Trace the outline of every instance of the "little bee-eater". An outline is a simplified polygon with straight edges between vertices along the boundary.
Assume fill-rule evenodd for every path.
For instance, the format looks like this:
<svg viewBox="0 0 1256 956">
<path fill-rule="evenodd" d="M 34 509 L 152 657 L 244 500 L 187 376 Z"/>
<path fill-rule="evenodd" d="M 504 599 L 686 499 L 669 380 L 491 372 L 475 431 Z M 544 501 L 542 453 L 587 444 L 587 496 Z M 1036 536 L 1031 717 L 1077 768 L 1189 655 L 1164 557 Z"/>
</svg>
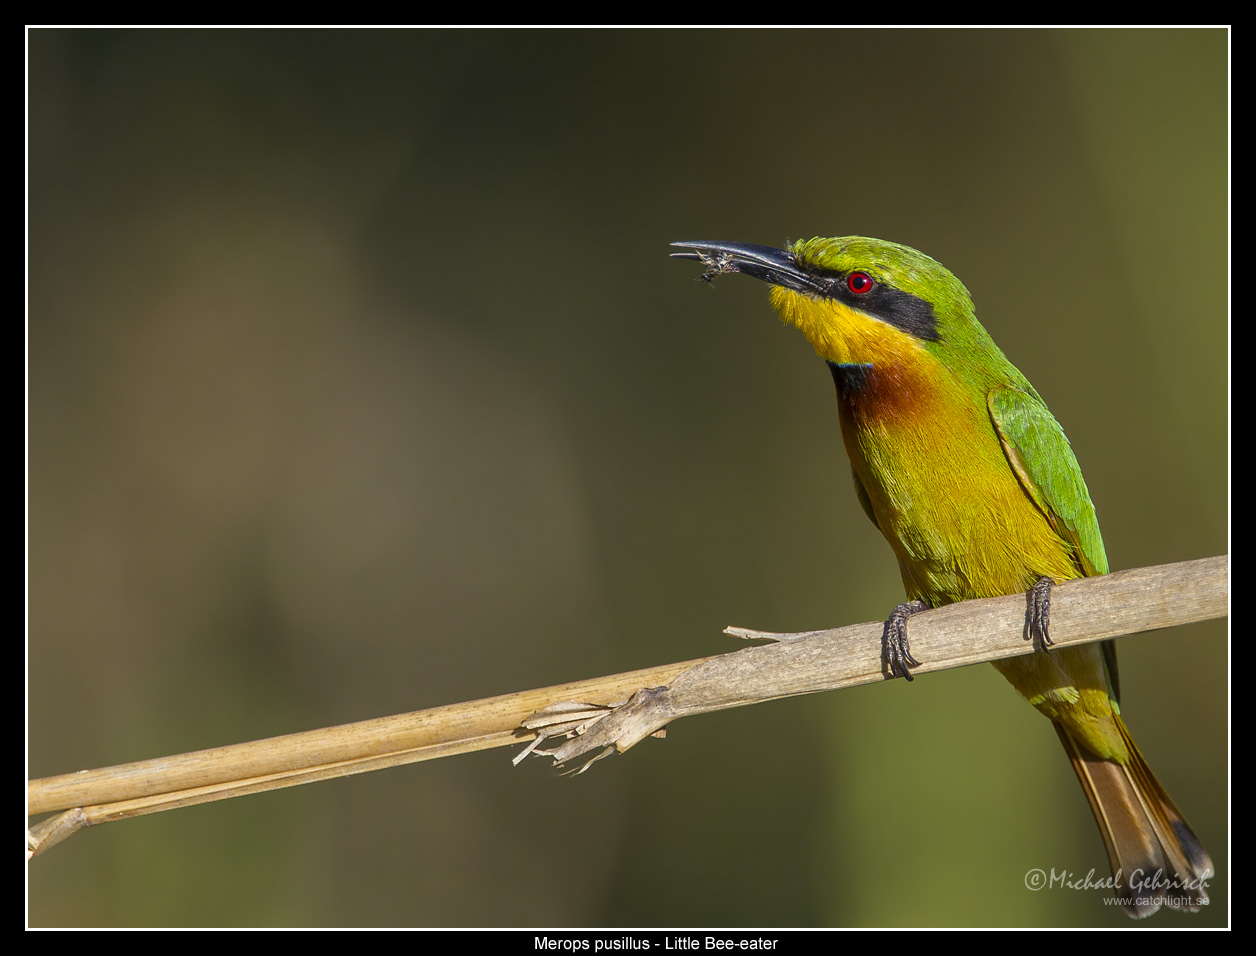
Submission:
<svg viewBox="0 0 1256 956">
<path fill-rule="evenodd" d="M 877 239 L 849 237 L 798 241 L 785 250 L 730 242 L 674 242 L 689 251 L 673 255 L 705 264 L 704 280 L 725 273 L 744 273 L 769 283 L 771 303 L 783 321 L 799 329 L 828 365 L 835 383 L 843 443 L 851 460 L 856 496 L 897 557 L 908 600 L 894 609 L 886 625 L 885 662 L 890 674 L 912 678 L 906 619 L 917 611 L 967 599 L 1028 593 L 1028 628 L 1038 647 L 1034 653 L 994 663 L 1016 690 L 1052 721 L 1086 794 L 1104 839 L 1116 887 L 1130 917 L 1146 917 L 1163 905 L 1193 911 L 1208 903 L 1204 881 L 1214 873 L 1211 860 L 1140 754 L 1121 717 L 1114 643 L 1050 648 L 1049 621 L 1051 583 L 1108 572 L 1108 563 L 1090 494 L 1065 434 L 1029 381 L 1011 364 L 977 320 L 967 288 L 942 265 L 914 249 Z"/>
</svg>

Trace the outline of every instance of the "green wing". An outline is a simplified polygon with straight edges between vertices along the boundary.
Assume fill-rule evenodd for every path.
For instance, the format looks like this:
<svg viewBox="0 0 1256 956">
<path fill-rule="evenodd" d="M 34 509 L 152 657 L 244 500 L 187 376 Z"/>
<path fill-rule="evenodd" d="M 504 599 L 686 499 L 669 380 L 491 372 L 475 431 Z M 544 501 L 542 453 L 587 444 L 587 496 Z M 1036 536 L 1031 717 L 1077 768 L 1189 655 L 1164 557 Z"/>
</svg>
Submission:
<svg viewBox="0 0 1256 956">
<path fill-rule="evenodd" d="M 1022 486 L 1059 535 L 1071 545 L 1078 568 L 1087 576 L 1108 573 L 1109 567 L 1094 508 L 1079 465 L 1063 430 L 1036 393 L 1007 387 L 991 390 L 987 403 L 1006 455 Z M 1102 641 L 1101 648 L 1111 687 L 1111 697 L 1120 704 L 1120 681 L 1114 641 Z"/>
<path fill-rule="evenodd" d="M 988 408 L 1008 460 L 1029 497 L 1043 513 L 1058 535 L 1071 545 L 1077 566 L 1084 576 L 1108 573 L 1109 567 L 1096 515 L 1079 465 L 1063 430 L 1036 393 L 1005 387 L 992 390 L 988 396 Z"/>
</svg>

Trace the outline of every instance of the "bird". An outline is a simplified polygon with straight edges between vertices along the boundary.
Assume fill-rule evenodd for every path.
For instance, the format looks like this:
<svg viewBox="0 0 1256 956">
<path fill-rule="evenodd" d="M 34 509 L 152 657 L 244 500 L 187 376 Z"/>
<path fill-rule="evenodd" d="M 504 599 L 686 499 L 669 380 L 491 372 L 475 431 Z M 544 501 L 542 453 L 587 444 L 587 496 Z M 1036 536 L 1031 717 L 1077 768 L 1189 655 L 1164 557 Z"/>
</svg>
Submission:
<svg viewBox="0 0 1256 956">
<path fill-rule="evenodd" d="M 771 304 L 783 322 L 798 329 L 827 364 L 835 385 L 842 439 L 850 460 L 857 499 L 895 552 L 908 600 L 892 610 L 884 630 L 883 657 L 887 677 L 913 678 L 907 620 L 915 613 L 963 600 L 1025 593 L 1033 653 L 993 663 L 1018 692 L 1053 723 L 1101 830 L 1113 876 L 1113 892 L 1131 918 L 1148 917 L 1162 906 L 1193 912 L 1208 903 L 1206 880 L 1214 874 L 1212 860 L 1143 759 L 1121 715 L 1115 644 L 1111 641 L 1053 648 L 1049 630 L 1051 588 L 1062 581 L 1108 573 L 1109 567 L 1095 509 L 1071 444 L 1041 397 L 977 320 L 970 291 L 941 263 L 908 246 L 870 237 L 800 239 L 782 248 L 735 242 L 675 242 L 673 257 L 701 262 L 706 282 L 724 274 L 741 273 L 768 283 Z"/>
</svg>

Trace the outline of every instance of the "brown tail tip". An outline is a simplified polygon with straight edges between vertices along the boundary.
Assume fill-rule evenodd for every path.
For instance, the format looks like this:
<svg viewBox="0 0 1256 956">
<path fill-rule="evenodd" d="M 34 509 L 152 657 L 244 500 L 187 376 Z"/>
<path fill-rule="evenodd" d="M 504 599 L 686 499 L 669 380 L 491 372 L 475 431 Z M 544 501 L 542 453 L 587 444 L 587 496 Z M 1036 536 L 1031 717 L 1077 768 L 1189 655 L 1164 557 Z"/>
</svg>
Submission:
<svg viewBox="0 0 1256 956">
<path fill-rule="evenodd" d="M 1056 728 L 1085 792 L 1102 835 L 1116 885 L 1115 894 L 1131 918 L 1145 918 L 1163 906 L 1193 913 L 1209 903 L 1205 882 L 1214 874 L 1213 863 L 1184 818 L 1151 772 L 1119 716 L 1115 718 L 1131 758 L 1125 765 L 1093 755 L 1056 724 Z"/>
</svg>

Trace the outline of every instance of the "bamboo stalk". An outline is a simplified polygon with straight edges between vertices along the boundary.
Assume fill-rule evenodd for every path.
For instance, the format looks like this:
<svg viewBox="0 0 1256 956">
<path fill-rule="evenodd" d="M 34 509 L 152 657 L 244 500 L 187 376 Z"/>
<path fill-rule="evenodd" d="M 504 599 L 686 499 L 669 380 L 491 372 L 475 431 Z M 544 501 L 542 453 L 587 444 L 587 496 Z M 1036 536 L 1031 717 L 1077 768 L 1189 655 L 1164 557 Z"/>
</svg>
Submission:
<svg viewBox="0 0 1256 956">
<path fill-rule="evenodd" d="M 42 852 L 84 826 L 231 797 L 517 743 L 531 739 L 570 738 L 552 751 L 535 750 L 561 764 L 593 753 L 580 770 L 607 753 L 626 750 L 679 717 L 882 680 L 881 643 L 882 622 L 797 634 L 779 634 L 728 627 L 730 635 L 774 641 L 711 657 L 174 756 L 28 781 L 28 814 L 65 811 L 37 824 L 28 832 L 28 855 Z M 1095 641 L 1224 616 L 1228 613 L 1228 555 L 1065 582 L 1052 595 L 1052 636 L 1057 646 Z M 925 663 L 913 673 L 919 674 L 1035 652 L 1024 636 L 1025 597 L 1020 595 L 950 605 L 911 618 L 912 652 Z M 560 704 L 573 701 L 585 704 L 575 712 Z"/>
</svg>

